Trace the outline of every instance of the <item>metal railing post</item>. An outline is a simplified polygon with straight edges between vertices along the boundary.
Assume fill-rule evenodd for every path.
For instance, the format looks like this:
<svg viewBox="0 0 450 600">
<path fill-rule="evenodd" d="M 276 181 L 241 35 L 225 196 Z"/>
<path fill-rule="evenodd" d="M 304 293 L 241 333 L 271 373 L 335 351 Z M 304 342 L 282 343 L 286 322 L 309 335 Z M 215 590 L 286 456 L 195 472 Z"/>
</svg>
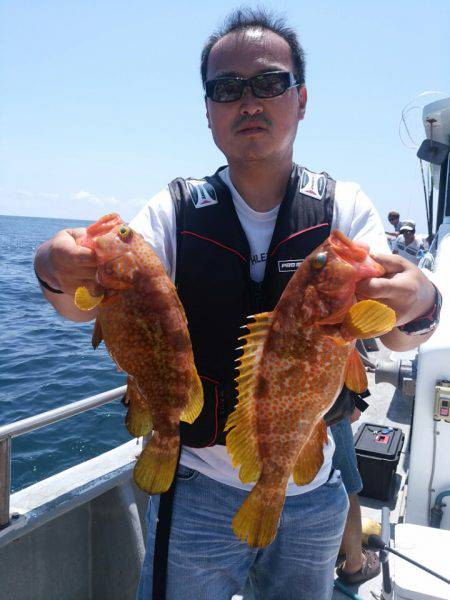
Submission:
<svg viewBox="0 0 450 600">
<path fill-rule="evenodd" d="M 7 436 L 7 438 L 0 440 L 0 529 L 8 525 L 10 518 L 9 512 L 10 508 L 10 497 L 11 475 L 11 438 Z"/>
</svg>

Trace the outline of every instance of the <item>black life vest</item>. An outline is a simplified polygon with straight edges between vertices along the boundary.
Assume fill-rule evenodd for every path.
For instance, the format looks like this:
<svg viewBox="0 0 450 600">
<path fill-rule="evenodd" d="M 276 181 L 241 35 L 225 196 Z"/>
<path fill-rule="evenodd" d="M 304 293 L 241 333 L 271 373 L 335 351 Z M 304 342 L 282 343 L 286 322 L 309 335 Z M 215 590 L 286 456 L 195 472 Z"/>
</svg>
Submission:
<svg viewBox="0 0 450 600">
<path fill-rule="evenodd" d="M 294 164 L 283 201 L 280 207 L 268 252 L 264 279 L 259 285 L 250 279 L 250 251 L 248 242 L 236 212 L 230 191 L 218 174 L 221 168 L 213 176 L 198 180 L 177 178 L 168 185 L 175 206 L 177 229 L 176 287 L 186 312 L 196 365 L 203 384 L 205 400 L 203 411 L 193 425 L 181 424 L 181 444 L 193 447 L 203 447 L 225 442 L 224 429 L 226 420 L 236 404 L 235 361 L 239 354 L 236 350 L 241 332 L 240 328 L 251 314 L 273 310 L 286 285 L 302 260 L 329 236 L 333 213 L 335 182 L 326 173 L 316 174 Z"/>
</svg>

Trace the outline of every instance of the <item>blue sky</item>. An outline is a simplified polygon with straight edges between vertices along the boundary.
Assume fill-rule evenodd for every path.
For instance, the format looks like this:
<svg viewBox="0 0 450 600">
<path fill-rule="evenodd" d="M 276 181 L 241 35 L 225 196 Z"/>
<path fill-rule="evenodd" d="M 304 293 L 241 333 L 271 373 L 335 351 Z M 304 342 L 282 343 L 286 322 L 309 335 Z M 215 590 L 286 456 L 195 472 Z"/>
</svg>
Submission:
<svg viewBox="0 0 450 600">
<path fill-rule="evenodd" d="M 199 72 L 199 53 L 209 34 L 238 3 L 201 1 L 160 3 L 137 0 L 0 0 L 0 214 L 94 219 L 113 209 L 129 220 L 142 204 L 177 175 L 199 177 L 211 173 L 225 161 L 213 142 L 206 124 Z M 426 91 L 439 91 L 450 97 L 450 1 L 432 0 L 426 5 L 421 1 L 409 0 L 366 2 L 347 0 L 336 2 L 287 1 L 258 3 L 283 13 L 298 32 L 306 52 L 309 104 L 295 144 L 295 160 L 313 170 L 325 170 L 335 178 L 358 181 L 384 217 L 393 208 L 417 221 L 419 230 L 425 230 L 424 203 L 419 167 L 414 150 L 404 147 L 398 134 L 402 110 L 408 103 L 420 107 L 444 95 L 416 97 Z M 418 141 L 424 137 L 419 107 L 408 113 L 408 125 Z"/>
</svg>

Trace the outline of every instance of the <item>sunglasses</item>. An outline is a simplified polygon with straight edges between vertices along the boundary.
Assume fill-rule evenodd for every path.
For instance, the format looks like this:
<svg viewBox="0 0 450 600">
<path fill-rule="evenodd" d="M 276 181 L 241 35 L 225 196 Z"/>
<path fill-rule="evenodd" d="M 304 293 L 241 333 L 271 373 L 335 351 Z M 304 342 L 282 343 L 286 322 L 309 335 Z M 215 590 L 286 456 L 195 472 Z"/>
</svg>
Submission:
<svg viewBox="0 0 450 600">
<path fill-rule="evenodd" d="M 206 96 L 215 102 L 224 103 L 238 101 L 242 96 L 247 85 L 251 88 L 253 95 L 259 98 L 272 98 L 283 94 L 287 89 L 301 85 L 292 73 L 283 71 L 273 71 L 271 72 L 263 73 L 247 79 L 239 77 L 225 77 L 208 80 L 204 84 Z"/>
</svg>

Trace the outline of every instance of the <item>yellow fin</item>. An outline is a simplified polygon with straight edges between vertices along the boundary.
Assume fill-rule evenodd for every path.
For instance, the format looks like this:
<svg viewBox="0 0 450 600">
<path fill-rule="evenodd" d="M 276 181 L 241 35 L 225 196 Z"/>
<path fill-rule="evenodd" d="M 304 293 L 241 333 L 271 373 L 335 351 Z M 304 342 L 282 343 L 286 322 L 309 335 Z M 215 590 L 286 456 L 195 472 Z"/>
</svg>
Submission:
<svg viewBox="0 0 450 600">
<path fill-rule="evenodd" d="M 305 485 L 311 482 L 315 477 L 322 466 L 324 457 L 323 452 L 323 446 L 328 440 L 326 423 L 321 419 L 315 427 L 307 441 L 301 449 L 293 471 L 293 476 L 294 482 L 298 485 Z"/>
<path fill-rule="evenodd" d="M 284 494 L 272 494 L 272 498 L 269 490 L 263 489 L 260 485 L 256 484 L 247 497 L 233 519 L 232 524 L 232 528 L 235 534 L 242 542 L 246 541 L 249 546 L 262 548 L 268 545 L 272 542 L 276 535 L 281 512 L 284 502 Z"/>
<path fill-rule="evenodd" d="M 247 342 L 244 347 L 244 353 L 240 360 L 239 375 L 236 380 L 238 385 L 238 403 L 233 413 L 229 416 L 224 431 L 228 431 L 226 441 L 227 448 L 234 468 L 240 465 L 239 476 L 243 483 L 255 481 L 259 478 L 261 471 L 261 463 L 259 455 L 256 425 L 256 418 L 254 392 L 257 380 L 257 370 L 258 362 L 271 320 L 272 313 L 263 313 L 254 316 L 255 322 L 245 326 L 249 330 L 249 334 L 241 338 Z"/>
<path fill-rule="evenodd" d="M 179 443 L 175 445 L 174 440 L 161 437 L 159 433 L 155 431 L 154 435 L 142 452 L 134 468 L 134 479 L 139 488 L 150 494 L 161 494 L 168 490 L 173 480 L 178 460 Z"/>
<path fill-rule="evenodd" d="M 148 405 L 142 396 L 133 380 L 128 376 L 126 397 L 125 402 L 128 407 L 128 411 L 125 419 L 125 423 L 128 431 L 133 437 L 140 437 L 146 435 L 152 430 L 153 426 L 151 414 Z"/>
<path fill-rule="evenodd" d="M 354 348 L 348 359 L 346 367 L 345 378 L 345 385 L 354 392 L 360 394 L 366 390 L 368 386 L 367 374 L 361 358 L 357 350 Z"/>
<path fill-rule="evenodd" d="M 349 310 L 345 318 L 341 327 L 341 331 L 344 337 L 350 339 L 365 339 L 380 336 L 390 331 L 396 325 L 396 315 L 394 310 L 378 301 L 370 300 L 362 300 L 353 305 Z"/>
<path fill-rule="evenodd" d="M 197 418 L 202 410 L 204 404 L 203 391 L 201 381 L 196 371 L 195 366 L 192 369 L 192 382 L 188 394 L 188 402 L 180 416 L 180 420 L 192 424 Z"/>
<path fill-rule="evenodd" d="M 92 296 L 87 288 L 83 286 L 77 288 L 75 293 L 74 300 L 76 307 L 80 310 L 86 311 L 91 310 L 97 306 L 103 301 L 104 295 L 96 296 Z"/>
</svg>

